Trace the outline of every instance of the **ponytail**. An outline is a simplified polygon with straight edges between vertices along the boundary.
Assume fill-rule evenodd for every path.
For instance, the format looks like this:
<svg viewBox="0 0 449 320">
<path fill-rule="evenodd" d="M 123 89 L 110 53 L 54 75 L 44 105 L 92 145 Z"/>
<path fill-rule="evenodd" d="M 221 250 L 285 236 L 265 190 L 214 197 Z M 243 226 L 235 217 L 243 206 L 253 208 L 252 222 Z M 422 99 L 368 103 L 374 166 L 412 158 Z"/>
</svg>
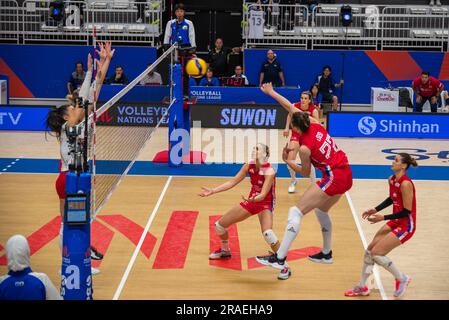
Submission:
<svg viewBox="0 0 449 320">
<path fill-rule="evenodd" d="M 47 131 L 53 132 L 59 139 L 59 137 L 62 127 L 66 121 L 64 118 L 64 116 L 69 105 L 64 105 L 57 108 L 52 108 L 47 115 L 46 126 L 49 130 Z"/>
<path fill-rule="evenodd" d="M 407 153 L 399 153 L 399 154 L 401 158 L 401 162 L 405 164 L 407 164 L 407 166 L 406 171 L 410 166 L 417 167 L 418 165 L 417 161 Z"/>
</svg>

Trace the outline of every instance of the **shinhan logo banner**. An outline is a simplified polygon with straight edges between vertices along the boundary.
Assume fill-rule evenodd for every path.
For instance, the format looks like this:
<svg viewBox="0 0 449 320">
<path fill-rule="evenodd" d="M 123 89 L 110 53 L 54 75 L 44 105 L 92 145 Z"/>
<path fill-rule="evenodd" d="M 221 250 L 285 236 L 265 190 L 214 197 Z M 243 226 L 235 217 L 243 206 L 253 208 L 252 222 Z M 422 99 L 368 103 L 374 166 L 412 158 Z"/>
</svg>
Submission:
<svg viewBox="0 0 449 320">
<path fill-rule="evenodd" d="M 449 114 L 411 113 L 382 113 L 330 112 L 328 115 L 328 130 L 332 137 L 373 137 L 396 138 L 421 138 L 444 139 L 449 139 Z"/>
</svg>

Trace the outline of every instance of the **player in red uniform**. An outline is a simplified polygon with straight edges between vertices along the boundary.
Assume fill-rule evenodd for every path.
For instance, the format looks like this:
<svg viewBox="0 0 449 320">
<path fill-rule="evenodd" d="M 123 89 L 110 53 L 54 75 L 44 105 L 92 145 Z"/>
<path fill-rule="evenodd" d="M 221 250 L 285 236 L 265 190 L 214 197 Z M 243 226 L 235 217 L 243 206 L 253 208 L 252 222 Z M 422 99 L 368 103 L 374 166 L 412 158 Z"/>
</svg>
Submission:
<svg viewBox="0 0 449 320">
<path fill-rule="evenodd" d="M 301 93 L 301 101 L 293 104 L 295 108 L 295 112 L 300 110 L 308 113 L 314 118 L 319 121 L 319 115 L 318 111 L 315 107 L 312 100 L 312 95 L 309 91 L 305 91 Z M 288 155 L 288 160 L 295 160 L 298 154 L 299 150 L 299 133 L 291 129 L 291 136 L 289 144 L 289 149 L 291 150 Z M 293 193 L 297 184 L 296 173 L 294 170 L 289 167 L 288 168 L 291 178 L 291 183 L 288 189 L 288 193 Z M 292 113 L 290 111 L 287 117 L 285 129 L 283 132 L 283 136 L 287 138 L 290 134 L 291 122 Z M 315 178 L 316 178 L 314 169 L 312 172 L 312 181 L 313 183 Z"/>
<path fill-rule="evenodd" d="M 241 169 L 233 179 L 215 188 L 209 188 L 203 187 L 200 196 L 205 197 L 231 189 L 242 181 L 249 173 L 251 181 L 251 190 L 247 199 L 242 197 L 243 201 L 228 211 L 215 225 L 215 229 L 222 242 L 221 248 L 211 253 L 208 259 L 216 259 L 231 258 L 231 253 L 228 242 L 228 233 L 226 229 L 233 224 L 244 220 L 253 215 L 258 215 L 264 239 L 273 250 L 279 249 L 279 241 L 272 229 L 273 223 L 273 215 L 275 199 L 275 171 L 268 162 L 269 152 L 269 148 L 265 145 L 260 143 L 254 148 L 252 156 L 253 161 L 243 165 Z"/>
<path fill-rule="evenodd" d="M 414 91 L 416 95 L 416 103 L 414 111 L 417 112 L 422 112 L 423 106 L 428 99 L 431 107 L 431 112 L 437 112 L 438 98 L 444 89 L 444 85 L 437 79 L 431 76 L 428 71 L 423 71 L 420 77 L 418 77 L 413 81 L 412 86 Z"/>
<path fill-rule="evenodd" d="M 311 184 L 298 201 L 296 205 L 290 208 L 288 215 L 288 223 L 285 230 L 284 237 L 277 252 L 267 256 L 260 256 L 255 259 L 260 263 L 281 270 L 277 278 L 283 280 L 290 278 L 291 271 L 286 262 L 287 252 L 299 232 L 301 221 L 305 214 L 315 209 L 316 214 L 322 228 L 323 240 L 323 248 L 320 253 L 310 256 L 309 259 L 318 263 L 332 263 L 331 238 L 332 224 L 328 213 L 332 206 L 337 203 L 341 196 L 352 187 L 352 173 L 345 153 L 339 149 L 325 129 L 314 119 L 304 112 L 294 112 L 294 107 L 286 98 L 275 92 L 271 84 L 264 84 L 260 89 L 275 99 L 286 109 L 292 112 L 292 124 L 293 130 L 301 134 L 299 141 L 300 146 L 299 153 L 302 166 L 297 165 L 294 160 L 288 160 L 288 147 L 283 149 L 283 160 L 294 170 L 303 176 L 310 176 L 311 164 L 322 171 L 324 177 L 315 184 Z"/>
<path fill-rule="evenodd" d="M 371 273 L 375 262 L 383 267 L 395 277 L 396 281 L 394 296 L 399 298 L 404 294 L 411 279 L 408 275 L 401 273 L 392 261 L 386 255 L 395 248 L 409 240 L 414 235 L 416 228 L 416 196 L 414 184 L 410 178 L 406 175 L 406 171 L 411 165 L 415 167 L 418 166 L 416 160 L 406 153 L 399 153 L 395 158 L 391 167 L 394 173 L 388 180 L 389 188 L 389 197 L 375 208 L 369 209 L 362 213 L 362 218 L 374 223 L 386 220 L 388 221 L 377 233 L 365 252 L 364 256 L 364 260 L 360 282 L 353 288 L 345 292 L 345 296 L 367 296 L 370 292 L 366 282 Z M 382 215 L 377 213 L 390 205 L 393 204 L 393 214 L 387 215 Z"/>
</svg>

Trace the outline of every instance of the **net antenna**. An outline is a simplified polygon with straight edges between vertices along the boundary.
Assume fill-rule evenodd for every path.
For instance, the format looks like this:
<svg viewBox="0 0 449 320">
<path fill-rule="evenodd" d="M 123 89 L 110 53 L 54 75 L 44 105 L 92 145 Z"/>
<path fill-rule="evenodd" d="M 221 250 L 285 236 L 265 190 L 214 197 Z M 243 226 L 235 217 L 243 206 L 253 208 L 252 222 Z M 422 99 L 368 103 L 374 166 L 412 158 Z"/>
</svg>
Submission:
<svg viewBox="0 0 449 320">
<path fill-rule="evenodd" d="M 156 123 L 150 126 L 118 126 L 114 127 L 104 126 L 98 126 L 97 122 L 110 108 L 119 103 L 121 99 L 145 78 L 149 72 L 154 71 L 161 62 L 167 59 L 171 67 L 177 62 L 177 49 L 178 45 L 175 44 L 170 47 L 153 63 L 149 66 L 128 84 L 100 107 L 98 108 L 97 94 L 95 86 L 93 105 L 93 111 L 88 118 L 88 123 L 92 131 L 92 137 L 89 149 L 89 159 L 92 163 L 91 167 L 92 175 L 91 212 L 92 220 L 95 220 L 97 214 L 102 208 L 127 174 L 158 127 L 163 123 L 175 101 L 173 90 L 173 72 L 169 71 L 169 93 L 170 101 L 163 114 Z M 96 46 L 96 34 L 94 28 L 93 35 L 93 45 Z M 77 126 L 84 126 L 85 120 Z M 99 71 L 94 69 L 94 76 Z M 93 67 L 96 68 L 96 62 Z M 94 58 L 96 53 L 95 49 Z"/>
</svg>

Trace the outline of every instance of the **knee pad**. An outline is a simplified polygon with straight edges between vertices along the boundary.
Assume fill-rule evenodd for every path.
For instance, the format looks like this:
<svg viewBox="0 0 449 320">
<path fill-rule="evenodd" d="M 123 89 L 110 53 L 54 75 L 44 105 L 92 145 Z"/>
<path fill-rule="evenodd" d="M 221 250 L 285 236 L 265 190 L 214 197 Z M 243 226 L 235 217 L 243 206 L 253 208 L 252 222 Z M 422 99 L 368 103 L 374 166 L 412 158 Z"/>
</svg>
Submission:
<svg viewBox="0 0 449 320">
<path fill-rule="evenodd" d="M 218 221 L 215 224 L 215 228 L 216 232 L 218 235 L 222 235 L 226 233 L 227 230 L 223 226 L 222 227 Z"/>
<path fill-rule="evenodd" d="M 328 232 L 332 230 L 332 223 L 329 214 L 317 208 L 316 210 L 315 208 L 315 213 L 320 224 L 322 228 L 322 232 Z"/>
<path fill-rule="evenodd" d="M 272 229 L 268 229 L 264 231 L 263 232 L 263 236 L 268 245 L 270 245 L 270 246 L 274 245 L 278 242 L 278 238 L 277 237 L 274 233 Z"/>
<path fill-rule="evenodd" d="M 374 261 L 374 262 L 381 266 L 385 268 L 387 268 L 391 265 L 392 261 L 386 256 L 374 256 L 372 257 Z"/>
<path fill-rule="evenodd" d="M 298 225 L 300 224 L 301 219 L 303 216 L 302 212 L 295 206 L 294 206 L 289 209 L 288 218 L 288 222 L 289 224 Z"/>
</svg>

